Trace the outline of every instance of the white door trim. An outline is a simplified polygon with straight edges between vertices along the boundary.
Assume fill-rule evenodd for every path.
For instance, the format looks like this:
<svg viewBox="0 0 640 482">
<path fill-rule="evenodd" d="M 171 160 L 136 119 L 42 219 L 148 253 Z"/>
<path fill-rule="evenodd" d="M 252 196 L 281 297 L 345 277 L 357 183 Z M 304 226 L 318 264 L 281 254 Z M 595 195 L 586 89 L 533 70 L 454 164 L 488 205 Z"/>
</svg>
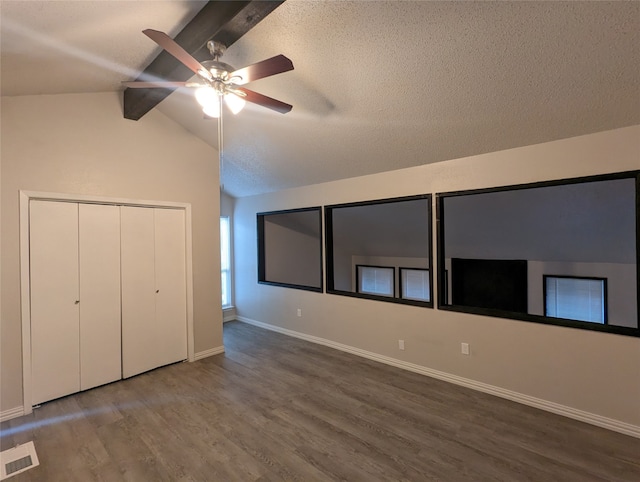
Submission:
<svg viewBox="0 0 640 482">
<path fill-rule="evenodd" d="M 22 344 L 23 398 L 24 415 L 32 412 L 31 341 L 30 282 L 29 247 L 29 200 L 43 200 L 130 206 L 185 209 L 186 271 L 187 310 L 187 339 L 188 361 L 195 362 L 193 320 L 193 274 L 192 251 L 192 228 L 191 203 L 186 203 L 122 198 L 30 191 L 20 190 L 19 198 L 20 221 L 19 225 L 20 241 L 20 273 Z"/>
</svg>

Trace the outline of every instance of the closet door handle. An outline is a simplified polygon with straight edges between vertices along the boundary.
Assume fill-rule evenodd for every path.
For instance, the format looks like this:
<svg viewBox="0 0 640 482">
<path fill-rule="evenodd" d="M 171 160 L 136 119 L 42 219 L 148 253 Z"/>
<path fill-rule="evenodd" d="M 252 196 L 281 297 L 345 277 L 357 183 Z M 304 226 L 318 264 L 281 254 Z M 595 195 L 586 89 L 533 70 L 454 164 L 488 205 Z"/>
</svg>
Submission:
<svg viewBox="0 0 640 482">
<path fill-rule="evenodd" d="M 160 290 L 158 289 L 157 288 L 156 293 L 159 293 Z"/>
<path fill-rule="evenodd" d="M 74 304 L 76 305 L 80 303 L 80 300 L 76 300 Z"/>
</svg>

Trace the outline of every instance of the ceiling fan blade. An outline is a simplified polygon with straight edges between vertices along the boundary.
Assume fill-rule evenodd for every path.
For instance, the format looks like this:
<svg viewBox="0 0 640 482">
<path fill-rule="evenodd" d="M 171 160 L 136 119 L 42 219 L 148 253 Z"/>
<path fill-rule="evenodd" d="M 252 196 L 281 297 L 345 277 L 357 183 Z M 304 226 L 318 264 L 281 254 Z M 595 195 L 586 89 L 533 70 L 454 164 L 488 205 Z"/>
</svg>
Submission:
<svg viewBox="0 0 640 482">
<path fill-rule="evenodd" d="M 235 87 L 234 90 L 244 93 L 246 95 L 240 96 L 245 100 L 262 106 L 276 111 L 283 114 L 287 113 L 292 110 L 292 105 L 280 101 L 248 89 L 240 87 Z"/>
<path fill-rule="evenodd" d="M 126 87 L 133 88 L 173 88 L 189 86 L 190 82 L 181 82 L 159 81 L 155 82 L 133 81 L 126 81 L 121 83 Z"/>
<path fill-rule="evenodd" d="M 187 67 L 195 73 L 202 76 L 210 79 L 211 75 L 198 61 L 172 39 L 167 34 L 163 32 L 151 29 L 147 29 L 142 32 L 146 35 Z"/>
<path fill-rule="evenodd" d="M 279 55 L 274 57 L 258 62 L 237 70 L 230 74 L 232 82 L 237 85 L 243 85 L 256 80 L 277 74 L 295 69 L 294 68 L 292 61 L 284 55 Z"/>
</svg>

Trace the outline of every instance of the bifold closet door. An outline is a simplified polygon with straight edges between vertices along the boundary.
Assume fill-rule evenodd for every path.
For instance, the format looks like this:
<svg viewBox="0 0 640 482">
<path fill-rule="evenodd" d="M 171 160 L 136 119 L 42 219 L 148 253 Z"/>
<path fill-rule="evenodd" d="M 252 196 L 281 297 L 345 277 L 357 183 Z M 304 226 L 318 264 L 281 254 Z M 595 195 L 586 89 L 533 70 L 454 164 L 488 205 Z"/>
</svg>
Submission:
<svg viewBox="0 0 640 482">
<path fill-rule="evenodd" d="M 122 293 L 122 364 L 124 378 L 152 369 L 156 367 L 154 353 L 156 349 L 155 342 L 155 265 L 154 242 L 154 223 L 153 208 L 144 208 L 121 206 L 121 271 Z"/>
<path fill-rule="evenodd" d="M 80 391 L 80 357 L 78 251 L 78 204 L 32 200 L 29 205 L 30 227 L 29 231 L 30 241 L 31 350 L 32 360 L 32 405 Z"/>
<path fill-rule="evenodd" d="M 128 377 L 187 358 L 186 325 L 185 231 L 185 210 L 171 209 L 127 207 L 123 206 L 121 210 L 122 337 L 122 351 L 123 377 Z"/>
<path fill-rule="evenodd" d="M 155 208 L 154 212 L 156 295 L 156 311 L 157 343 L 160 348 L 158 362 L 159 366 L 187 359 L 186 277 L 185 211 L 181 209 L 167 209 Z"/>
<path fill-rule="evenodd" d="M 80 389 L 84 390 L 120 379 L 122 375 L 121 364 L 121 315 L 120 286 L 120 207 L 112 205 L 79 204 L 79 223 L 80 337 Z"/>
</svg>

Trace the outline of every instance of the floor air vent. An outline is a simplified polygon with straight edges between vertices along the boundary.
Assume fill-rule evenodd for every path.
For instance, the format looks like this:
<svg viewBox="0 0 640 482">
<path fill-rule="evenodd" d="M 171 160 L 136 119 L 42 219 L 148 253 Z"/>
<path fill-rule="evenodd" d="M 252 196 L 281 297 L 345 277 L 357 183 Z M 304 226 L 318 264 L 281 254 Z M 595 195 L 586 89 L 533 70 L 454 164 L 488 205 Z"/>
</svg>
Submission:
<svg viewBox="0 0 640 482">
<path fill-rule="evenodd" d="M 33 442 L 28 442 L 28 443 L 20 445 L 2 452 L 0 452 L 0 458 L 1 462 L 0 471 L 0 480 L 4 480 L 12 476 L 23 472 L 40 464 L 39 463 Z"/>
</svg>

